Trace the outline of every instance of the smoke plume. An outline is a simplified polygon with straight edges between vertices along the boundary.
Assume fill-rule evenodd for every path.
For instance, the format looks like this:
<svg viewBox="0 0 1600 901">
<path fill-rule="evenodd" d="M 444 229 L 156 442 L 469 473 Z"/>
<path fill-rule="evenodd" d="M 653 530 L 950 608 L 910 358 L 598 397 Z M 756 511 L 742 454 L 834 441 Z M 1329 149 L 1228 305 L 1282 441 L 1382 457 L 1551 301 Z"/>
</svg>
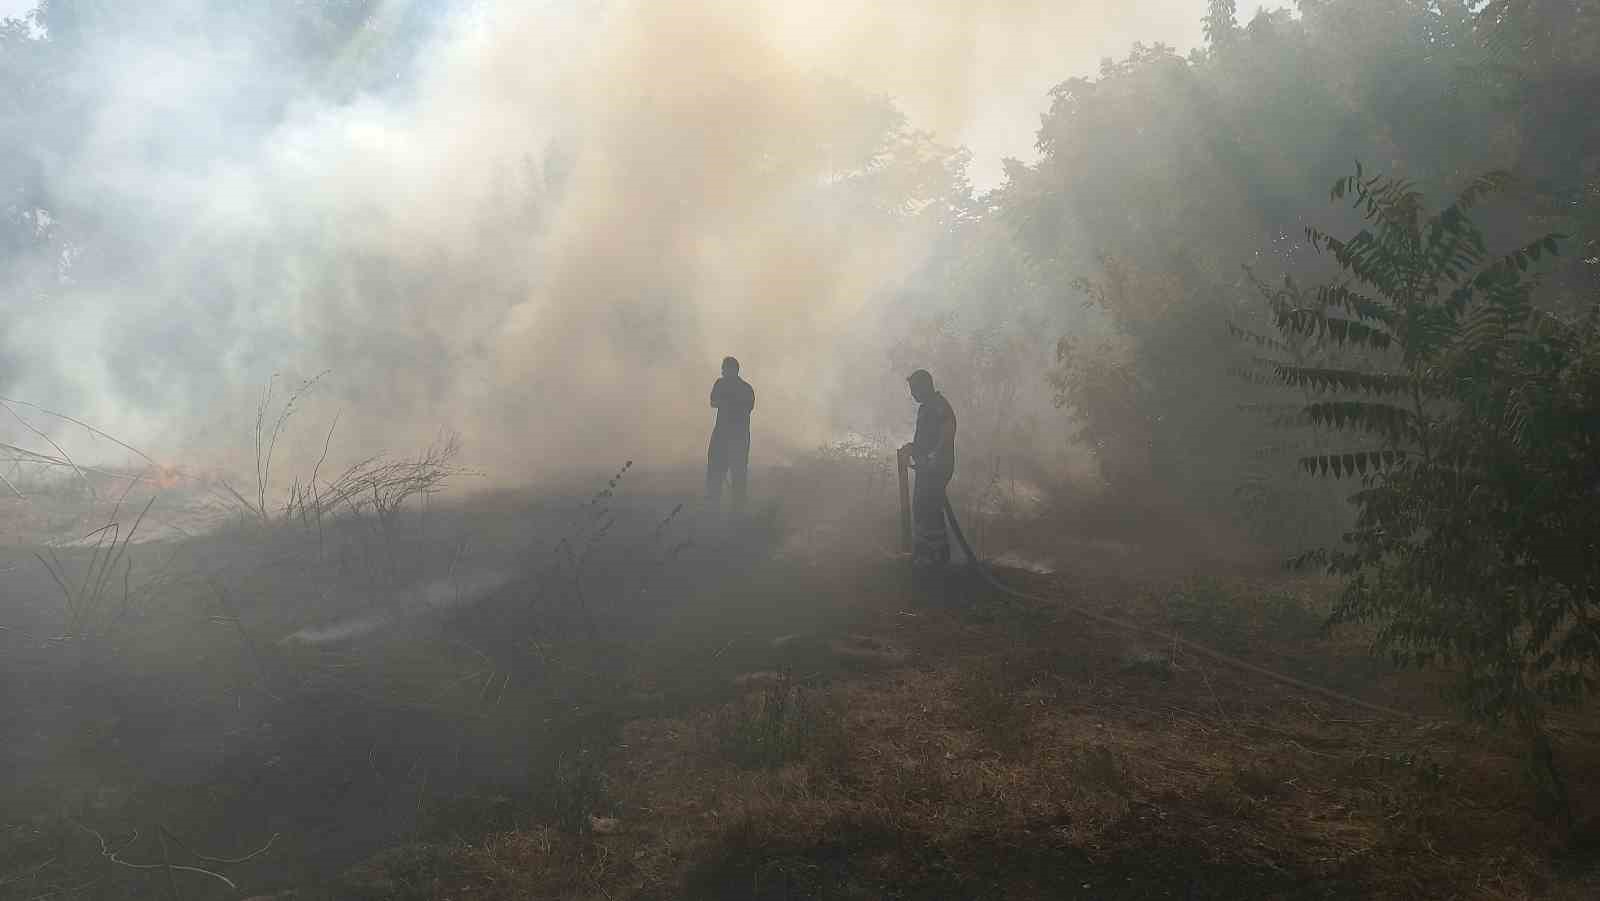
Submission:
<svg viewBox="0 0 1600 901">
<path fill-rule="evenodd" d="M 889 362 L 848 358 L 873 310 L 924 259 L 933 236 L 970 196 L 959 141 L 987 141 L 986 115 L 1018 104 L 1016 84 L 1039 88 L 1019 102 L 1038 108 L 1043 90 L 1158 21 L 1194 32 L 1192 3 L 1039 2 L 675 2 L 422 4 L 390 0 L 315 71 L 280 56 L 269 6 L 222 15 L 202 0 L 165 0 L 110 29 L 85 29 L 63 81 L 69 103 L 31 161 L 67 212 L 52 211 L 59 236 L 0 282 L 7 311 L 0 340 L 0 392 L 72 411 L 166 459 L 225 463 L 245 449 L 267 377 L 281 372 L 278 392 L 328 369 L 307 403 L 323 423 L 340 413 L 339 446 L 352 455 L 424 443 L 441 427 L 460 432 L 474 462 L 511 480 L 562 465 L 633 457 L 671 463 L 703 454 L 709 386 L 722 355 L 738 355 L 758 392 L 758 453 L 813 445 L 837 433 L 836 398 L 863 369 Z M 412 44 L 396 48 L 393 28 L 420 21 Z M 1036 121 L 1024 114 L 1007 127 L 1029 133 Z"/>
</svg>

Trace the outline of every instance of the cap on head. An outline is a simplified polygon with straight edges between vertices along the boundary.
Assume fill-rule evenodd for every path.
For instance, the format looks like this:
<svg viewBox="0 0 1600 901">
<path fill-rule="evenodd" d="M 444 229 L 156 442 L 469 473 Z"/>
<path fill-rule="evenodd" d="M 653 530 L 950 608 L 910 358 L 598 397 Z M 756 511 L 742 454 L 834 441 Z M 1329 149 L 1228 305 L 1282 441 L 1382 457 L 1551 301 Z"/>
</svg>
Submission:
<svg viewBox="0 0 1600 901">
<path fill-rule="evenodd" d="M 728 356 L 723 359 L 721 366 L 722 372 L 727 375 L 732 375 L 737 374 L 740 370 L 740 365 L 738 360 L 732 356 Z"/>
<path fill-rule="evenodd" d="M 909 376 L 907 380 L 910 386 L 914 392 L 932 391 L 934 387 L 933 379 L 930 373 L 924 369 L 918 369 Z"/>
</svg>

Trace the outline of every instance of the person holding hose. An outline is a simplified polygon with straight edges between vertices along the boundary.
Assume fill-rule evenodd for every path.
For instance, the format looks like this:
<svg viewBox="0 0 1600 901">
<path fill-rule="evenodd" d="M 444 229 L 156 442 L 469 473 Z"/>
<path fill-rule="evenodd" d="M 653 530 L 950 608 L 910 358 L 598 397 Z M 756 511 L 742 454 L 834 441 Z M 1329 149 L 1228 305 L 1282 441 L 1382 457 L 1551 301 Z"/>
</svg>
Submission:
<svg viewBox="0 0 1600 901">
<path fill-rule="evenodd" d="M 919 404 L 913 440 L 900 449 L 916 472 L 912 507 L 914 525 L 913 566 L 939 566 L 949 562 L 950 552 L 945 517 L 947 487 L 953 476 L 955 467 L 956 416 L 951 405 L 937 389 L 929 371 L 918 369 L 907 380 L 912 396 Z"/>
</svg>

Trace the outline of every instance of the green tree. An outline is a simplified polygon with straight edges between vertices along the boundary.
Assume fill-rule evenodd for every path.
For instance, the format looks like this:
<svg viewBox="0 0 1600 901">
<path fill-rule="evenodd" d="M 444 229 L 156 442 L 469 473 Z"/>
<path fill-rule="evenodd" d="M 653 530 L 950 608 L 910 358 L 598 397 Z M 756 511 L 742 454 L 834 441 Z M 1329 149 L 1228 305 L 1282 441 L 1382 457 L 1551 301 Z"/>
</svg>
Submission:
<svg viewBox="0 0 1600 901">
<path fill-rule="evenodd" d="M 1310 342 L 1344 356 L 1343 365 L 1268 358 L 1263 366 L 1279 384 L 1316 395 L 1302 410 L 1305 420 L 1348 437 L 1352 446 L 1301 460 L 1311 473 L 1358 481 L 1356 522 L 1340 547 L 1301 556 L 1349 578 L 1333 621 L 1376 623 L 1376 647 L 1404 666 L 1449 666 L 1455 674 L 1454 694 L 1470 715 L 1492 722 L 1511 720 L 1528 736 L 1540 796 L 1565 810 L 1566 795 L 1542 721 L 1548 704 L 1575 702 L 1595 687 L 1600 643 L 1600 306 L 1576 320 L 1537 309 L 1529 266 L 1556 251 L 1559 235 L 1549 234 L 1503 255 L 1492 255 L 1468 212 L 1510 180 L 1499 172 L 1474 180 L 1452 204 L 1429 216 L 1421 193 L 1404 180 L 1358 173 L 1334 183 L 1333 198 L 1352 198 L 1368 226 L 1347 240 L 1307 227 L 1308 243 L 1335 260 L 1341 276 L 1309 293 L 1289 282 L 1274 303 L 1273 320 L 1284 342 Z"/>
<path fill-rule="evenodd" d="M 1128 57 L 1056 87 L 1039 133 L 1039 162 L 1011 165 L 998 208 L 1060 301 L 1076 306 L 1083 296 L 1066 286 L 1086 283 L 1111 336 L 1075 335 L 1060 375 L 1087 379 L 1068 394 L 1078 418 L 1117 417 L 1084 433 L 1132 435 L 1147 430 L 1139 465 L 1117 467 L 1124 488 L 1143 482 L 1216 512 L 1240 513 L 1237 488 L 1262 472 L 1245 451 L 1280 442 L 1267 423 L 1240 413 L 1241 387 L 1229 373 L 1243 364 L 1241 348 L 1214 328 L 1219 318 L 1270 333 L 1270 322 L 1239 262 L 1273 278 L 1288 273 L 1308 283 L 1322 276 L 1327 263 L 1293 241 L 1313 212 L 1307 200 L 1353 159 L 1376 159 L 1432 194 L 1455 193 L 1486 169 L 1509 169 L 1519 178 L 1515 197 L 1482 217 L 1481 226 L 1491 238 L 1558 229 L 1586 245 L 1600 191 L 1600 170 L 1593 170 L 1600 90 L 1582 91 L 1600 71 L 1600 54 L 1589 53 L 1593 2 L 1490 4 L 1428 0 L 1301 0 L 1297 15 L 1263 13 L 1234 30 L 1228 3 L 1213 3 L 1206 21 L 1213 36 L 1209 49 L 1183 57 L 1164 47 L 1136 46 Z M 1574 311 L 1593 290 L 1600 254 L 1584 250 L 1552 270 L 1538 303 Z M 1521 47 L 1531 34 L 1559 49 L 1535 63 L 1526 53 L 1494 54 L 1495 43 Z M 1111 358 L 1090 350 L 1115 345 Z"/>
<path fill-rule="evenodd" d="M 1236 0 L 1210 0 L 1207 14 L 1203 20 L 1204 33 L 1208 43 L 1215 47 L 1221 46 L 1232 40 L 1238 30 L 1236 14 Z"/>
</svg>

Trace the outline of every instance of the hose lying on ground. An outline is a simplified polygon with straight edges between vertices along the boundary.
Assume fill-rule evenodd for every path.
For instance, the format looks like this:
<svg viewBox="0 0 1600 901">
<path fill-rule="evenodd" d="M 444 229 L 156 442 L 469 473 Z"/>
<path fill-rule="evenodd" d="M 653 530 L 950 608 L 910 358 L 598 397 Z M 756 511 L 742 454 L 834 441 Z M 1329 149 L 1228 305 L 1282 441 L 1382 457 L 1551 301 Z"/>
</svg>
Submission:
<svg viewBox="0 0 1600 901">
<path fill-rule="evenodd" d="M 1001 583 L 973 551 L 963 533 L 953 507 L 946 497 L 944 509 L 952 531 L 976 571 L 987 584 L 1003 593 L 1032 604 L 1045 607 L 1060 607 L 1092 621 L 1133 633 L 1176 644 L 1213 661 L 1328 699 L 1384 716 L 1405 720 L 1417 719 L 1413 714 L 1365 701 L 1341 692 L 1279 673 L 1226 654 L 1185 638 L 1162 634 L 1152 629 L 1092 611 L 1064 600 L 1051 600 L 1026 594 Z"/>
</svg>

